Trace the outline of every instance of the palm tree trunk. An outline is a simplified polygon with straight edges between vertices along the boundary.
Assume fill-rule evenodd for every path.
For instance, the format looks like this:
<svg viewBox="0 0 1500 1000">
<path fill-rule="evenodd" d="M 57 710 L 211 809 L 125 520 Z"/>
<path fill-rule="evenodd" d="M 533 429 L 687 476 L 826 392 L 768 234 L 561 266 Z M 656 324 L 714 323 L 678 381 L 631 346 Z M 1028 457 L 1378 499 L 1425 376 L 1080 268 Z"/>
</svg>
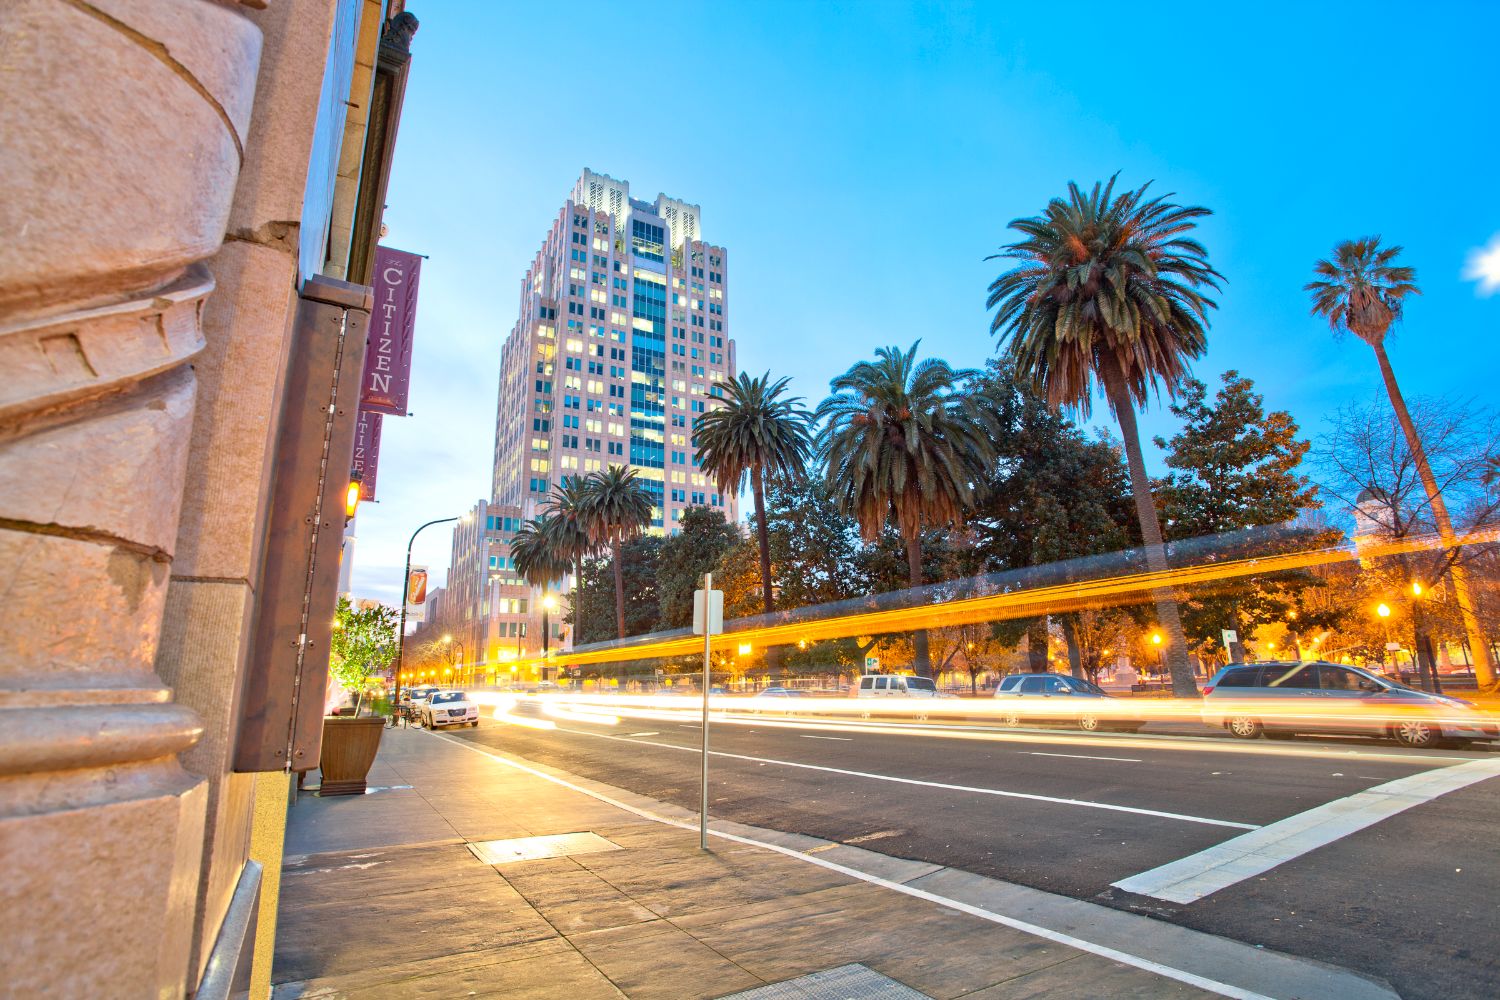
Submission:
<svg viewBox="0 0 1500 1000">
<path fill-rule="evenodd" d="M 757 526 L 764 613 L 768 615 L 774 612 L 768 528 L 765 511 L 763 473 L 761 468 L 758 464 L 752 470 L 751 480 L 753 500 Z"/>
<path fill-rule="evenodd" d="M 1120 425 L 1131 481 L 1132 494 L 1146 549 L 1148 570 L 1153 574 L 1165 574 L 1168 570 L 1162 534 L 1143 459 L 1133 401 L 1130 397 L 1117 361 L 1110 357 L 1101 367 L 1106 393 Z M 1165 652 L 1175 697 L 1197 697 L 1198 690 L 1187 654 L 1187 645 L 1176 600 L 1170 588 L 1162 587 L 1151 592 L 1158 619 L 1166 640 Z"/>
<path fill-rule="evenodd" d="M 622 558 L 622 546 L 620 540 L 616 539 L 612 543 L 613 569 L 615 592 L 615 606 L 617 622 L 617 637 L 623 640 L 626 636 L 626 630 L 624 614 L 624 600 Z"/>
<path fill-rule="evenodd" d="M 913 667 L 917 677 L 932 678 L 932 672 L 929 649 L 928 634 L 926 629 L 918 629 L 913 632 L 914 662 Z M 914 588 L 922 586 L 922 556 L 920 534 L 905 538 L 910 586 Z"/>
<path fill-rule="evenodd" d="M 1383 343 L 1373 345 L 1387 392 L 1424 486 L 1442 544 L 1451 550 L 1456 548 L 1457 541 L 1450 518 L 1416 429 L 1403 398 Z M 1472 651 L 1476 679 L 1481 690 L 1496 685 L 1496 673 L 1488 642 L 1478 618 L 1466 567 L 1457 559 L 1457 553 L 1450 551 L 1450 577 L 1466 634 Z"/>
</svg>

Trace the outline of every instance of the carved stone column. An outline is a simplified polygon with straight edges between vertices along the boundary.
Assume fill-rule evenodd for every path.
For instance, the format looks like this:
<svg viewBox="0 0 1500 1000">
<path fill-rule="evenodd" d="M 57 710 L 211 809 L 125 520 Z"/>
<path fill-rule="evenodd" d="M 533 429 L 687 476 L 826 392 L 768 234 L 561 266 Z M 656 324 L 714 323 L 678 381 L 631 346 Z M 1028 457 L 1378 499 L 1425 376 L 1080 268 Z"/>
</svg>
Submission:
<svg viewBox="0 0 1500 1000">
<path fill-rule="evenodd" d="M 0 856 L 13 860 L 0 884 L 0 938 L 10 956 L 3 989 L 18 996 L 175 996 L 183 992 L 201 852 L 204 788 L 177 760 L 203 733 L 197 714 L 175 704 L 153 668 L 179 518 L 195 398 L 192 358 L 205 347 L 200 314 L 214 283 L 203 263 L 220 245 L 243 156 L 261 46 L 261 33 L 231 6 L 206 0 L 15 0 L 0 25 L 0 233 L 0 594 Z"/>
</svg>

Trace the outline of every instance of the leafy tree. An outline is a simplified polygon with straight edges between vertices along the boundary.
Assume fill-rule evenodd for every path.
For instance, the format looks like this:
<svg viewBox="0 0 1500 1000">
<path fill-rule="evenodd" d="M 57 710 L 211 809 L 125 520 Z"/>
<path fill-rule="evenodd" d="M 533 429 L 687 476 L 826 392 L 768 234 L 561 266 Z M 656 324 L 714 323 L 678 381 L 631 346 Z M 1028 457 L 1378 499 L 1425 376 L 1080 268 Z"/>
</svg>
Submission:
<svg viewBox="0 0 1500 1000">
<path fill-rule="evenodd" d="M 371 676 L 391 663 L 397 652 L 398 614 L 386 605 L 376 605 L 363 609 L 355 609 L 347 597 L 340 597 L 337 606 L 330 650 L 329 669 L 332 676 L 345 690 L 356 693 L 355 715 L 359 712 Z"/>
<path fill-rule="evenodd" d="M 1339 409 L 1332 420 L 1332 429 L 1320 438 L 1317 458 L 1322 489 L 1354 513 L 1356 546 L 1368 539 L 1393 540 L 1430 535 L 1436 528 L 1427 490 L 1407 438 L 1379 404 L 1354 404 Z M 1500 445 L 1500 416 L 1469 401 L 1418 400 L 1411 405 L 1410 416 L 1425 447 L 1427 466 L 1441 494 L 1456 502 L 1466 533 L 1500 524 L 1500 497 L 1483 482 L 1489 457 Z M 1426 643 L 1430 633 L 1469 635 L 1463 604 L 1457 600 L 1457 586 L 1450 606 L 1438 583 L 1454 569 L 1475 573 L 1482 586 L 1469 590 L 1481 610 L 1493 591 L 1494 544 L 1413 552 L 1365 562 L 1385 603 L 1404 608 L 1403 619 L 1412 621 L 1416 645 L 1426 659 Z M 1414 582 L 1428 596 L 1407 605 L 1405 597 Z M 1474 649 L 1470 635 L 1470 652 L 1478 669 L 1481 651 Z"/>
<path fill-rule="evenodd" d="M 770 486 L 767 498 L 767 517 L 774 579 L 783 607 L 801 607 L 849 599 L 869 592 L 860 561 L 861 549 L 858 524 L 840 511 L 822 475 L 784 479 Z"/>
<path fill-rule="evenodd" d="M 683 515 L 678 533 L 663 540 L 660 549 L 656 589 L 659 602 L 659 627 L 664 629 L 681 628 L 691 625 L 693 614 L 693 594 L 702 584 L 703 574 L 715 569 L 724 553 L 741 542 L 738 530 L 726 522 L 723 512 L 712 508 L 698 506 L 688 508 Z"/>
<path fill-rule="evenodd" d="M 713 571 L 715 588 L 724 591 L 724 614 L 725 620 L 762 614 L 757 544 L 748 540 L 744 540 L 724 551 Z"/>
<path fill-rule="evenodd" d="M 650 523 L 653 507 L 651 496 L 633 468 L 613 464 L 608 469 L 587 477 L 582 487 L 583 521 L 593 544 L 610 546 L 612 556 L 615 599 L 615 619 L 619 638 L 626 638 L 625 594 L 621 550 L 623 543 L 639 536 Z"/>
<path fill-rule="evenodd" d="M 980 504 L 971 527 L 981 565 L 970 572 L 989 572 L 1024 568 L 1124 549 L 1133 542 L 1127 473 L 1116 445 L 1107 440 L 1088 440 L 1073 423 L 1051 408 L 1028 381 L 1018 378 L 1008 362 L 991 361 L 981 387 L 997 417 L 996 448 L 1000 456 L 988 472 Z M 1031 670 L 1048 670 L 1048 621 L 1046 616 L 1016 621 L 1003 627 L 1000 634 L 1014 644 L 1025 634 Z M 1070 635 L 1071 619 L 1064 615 L 1064 636 Z M 1070 639 L 1070 652 L 1078 652 Z"/>
<path fill-rule="evenodd" d="M 1335 246 L 1331 260 L 1319 260 L 1314 268 L 1318 278 L 1305 286 L 1312 298 L 1314 315 L 1323 315 L 1336 333 L 1351 332 L 1373 348 L 1389 399 L 1420 477 L 1439 536 L 1447 549 L 1456 549 L 1457 539 L 1447 507 L 1415 424 L 1399 388 L 1384 343 L 1392 324 L 1401 318 L 1406 297 L 1420 293 L 1414 268 L 1396 263 L 1402 248 L 1398 246 L 1381 248 L 1379 236 L 1341 242 Z M 1480 687 L 1495 686 L 1497 679 L 1489 644 L 1478 617 L 1466 567 L 1453 558 L 1448 572 L 1473 654 Z"/>
<path fill-rule="evenodd" d="M 1120 425 L 1149 569 L 1156 574 L 1168 570 L 1164 546 L 1142 453 L 1134 409 L 1146 403 L 1150 389 L 1165 384 L 1170 394 L 1187 371 L 1187 363 L 1205 350 L 1209 309 L 1216 305 L 1201 290 L 1217 288 L 1222 276 L 1209 265 L 1206 249 L 1190 235 L 1208 209 L 1180 206 L 1146 194 L 1149 185 L 1115 196 L 1113 179 L 1087 193 L 1071 182 L 1067 199 L 1053 199 L 1042 214 L 1010 223 L 1023 237 L 994 256 L 1018 262 L 990 284 L 987 306 L 996 310 L 991 329 L 1007 343 L 1018 372 L 1031 380 L 1053 408 L 1071 407 L 1087 418 L 1096 379 Z M 1160 623 L 1168 638 L 1167 655 L 1176 695 L 1196 695 L 1178 608 L 1170 590 L 1163 588 L 1153 594 Z"/>
<path fill-rule="evenodd" d="M 821 447 L 827 485 L 840 509 L 857 521 L 866 540 L 874 540 L 889 523 L 898 530 L 905 545 L 910 587 L 923 585 L 921 535 L 928 528 L 962 524 L 975 501 L 974 485 L 993 453 L 987 412 L 964 393 L 972 372 L 954 370 L 941 358 L 917 362 L 917 342 L 906 352 L 896 347 L 880 348 L 874 361 L 861 361 L 830 383 L 834 393 L 819 406 L 815 417 L 824 424 Z M 931 665 L 925 629 L 914 632 L 914 670 L 920 676 L 931 677 Z"/>
<path fill-rule="evenodd" d="M 619 544 L 618 555 L 609 560 L 588 559 L 583 562 L 583 599 L 563 617 L 572 629 L 575 641 L 579 645 L 619 638 L 620 634 L 637 635 L 659 630 L 663 627 L 660 620 L 661 606 L 657 585 L 661 564 L 663 538 L 647 535 Z M 617 616 L 620 608 L 603 595 L 609 592 L 612 577 L 620 579 L 625 597 L 623 604 L 623 628 Z"/>
<path fill-rule="evenodd" d="M 721 384 L 726 394 L 695 422 L 696 459 L 725 492 L 739 492 L 748 476 L 751 485 L 758 540 L 764 614 L 774 611 L 770 545 L 765 505 L 766 483 L 800 477 L 812 448 L 808 414 L 800 399 L 783 397 L 789 378 L 771 382 L 769 372 L 756 379 L 742 372 L 737 378 Z"/>
<path fill-rule="evenodd" d="M 1252 381 L 1231 370 L 1221 376 L 1222 386 L 1210 402 L 1206 385 L 1195 378 L 1184 379 L 1179 387 L 1181 399 L 1171 405 L 1171 412 L 1185 424 L 1170 440 L 1154 438 L 1172 472 L 1154 484 L 1169 538 L 1176 540 L 1216 536 L 1246 528 L 1290 524 L 1304 512 L 1318 507 L 1317 489 L 1299 470 L 1311 443 L 1298 438 L 1299 427 L 1287 411 L 1266 412 Z M 1196 593 L 1184 606 L 1185 635 L 1200 649 L 1220 641 L 1221 631 L 1227 627 L 1247 636 L 1262 624 L 1283 620 L 1294 607 L 1298 589 L 1315 584 L 1316 576 L 1301 570 L 1241 579 L 1215 593 Z M 1218 556 L 1265 554 L 1335 542 L 1327 532 L 1286 532 L 1264 543 L 1251 536 L 1218 552 Z"/>
</svg>

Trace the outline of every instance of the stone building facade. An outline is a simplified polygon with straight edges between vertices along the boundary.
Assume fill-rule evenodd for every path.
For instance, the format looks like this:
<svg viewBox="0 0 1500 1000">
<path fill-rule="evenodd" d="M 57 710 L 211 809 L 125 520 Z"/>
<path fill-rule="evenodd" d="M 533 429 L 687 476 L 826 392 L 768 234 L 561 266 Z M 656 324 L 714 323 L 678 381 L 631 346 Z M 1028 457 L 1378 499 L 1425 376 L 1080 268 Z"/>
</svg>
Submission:
<svg viewBox="0 0 1500 1000">
<path fill-rule="evenodd" d="M 0 562 L 8 582 L 0 651 L 0 854 L 13 862 L 0 888 L 0 940 L 6 941 L 6 993 L 19 996 L 144 997 L 268 995 L 288 772 L 237 772 L 234 759 L 263 566 L 286 383 L 301 362 L 289 349 L 300 295 L 315 274 L 364 283 L 386 179 L 413 20 L 400 0 L 88 0 L 20 0 L 6 8 L 0 72 L 0 163 L 7 185 L 0 212 L 0 362 Z"/>
</svg>

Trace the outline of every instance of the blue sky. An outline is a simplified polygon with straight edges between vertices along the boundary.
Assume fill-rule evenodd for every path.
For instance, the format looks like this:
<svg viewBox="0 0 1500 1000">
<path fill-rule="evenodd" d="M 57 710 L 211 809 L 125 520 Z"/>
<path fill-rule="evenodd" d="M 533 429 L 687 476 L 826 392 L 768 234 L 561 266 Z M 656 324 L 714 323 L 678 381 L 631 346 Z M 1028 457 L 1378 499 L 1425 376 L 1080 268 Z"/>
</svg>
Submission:
<svg viewBox="0 0 1500 1000">
<path fill-rule="evenodd" d="M 489 490 L 500 347 L 516 318 L 520 278 L 583 166 L 630 181 L 636 198 L 664 192 L 702 205 L 705 238 L 729 248 L 729 322 L 743 370 L 792 375 L 796 390 L 816 404 L 832 377 L 883 344 L 922 345 L 956 365 L 979 366 L 994 350 L 983 300 L 1011 219 L 1036 213 L 1072 179 L 1086 184 L 1114 173 L 1214 211 L 1199 233 L 1226 282 L 1197 375 L 1211 384 L 1230 367 L 1254 379 L 1270 407 L 1289 410 L 1314 437 L 1337 405 L 1380 390 L 1372 353 L 1356 340 L 1335 341 L 1300 289 L 1337 240 L 1377 233 L 1404 246 L 1424 292 L 1389 346 L 1406 394 L 1492 399 L 1500 360 L 1500 300 L 1465 275 L 1466 259 L 1500 235 L 1495 104 L 1500 88 L 1500 6 L 1492 3 L 1183 5 L 1151 14 L 1116 4 L 1016 5 L 996 3 L 494 4 L 422 3 L 387 215 L 390 245 L 431 255 L 422 278 L 410 418 L 385 420 L 378 502 L 360 511 L 355 592 L 395 600 L 408 535 L 424 519 L 463 513 Z M 433 527 L 417 542 L 415 561 L 447 566 L 448 532 Z M 1174 424 L 1164 405 L 1143 416 L 1144 434 L 1170 433 Z"/>
</svg>

